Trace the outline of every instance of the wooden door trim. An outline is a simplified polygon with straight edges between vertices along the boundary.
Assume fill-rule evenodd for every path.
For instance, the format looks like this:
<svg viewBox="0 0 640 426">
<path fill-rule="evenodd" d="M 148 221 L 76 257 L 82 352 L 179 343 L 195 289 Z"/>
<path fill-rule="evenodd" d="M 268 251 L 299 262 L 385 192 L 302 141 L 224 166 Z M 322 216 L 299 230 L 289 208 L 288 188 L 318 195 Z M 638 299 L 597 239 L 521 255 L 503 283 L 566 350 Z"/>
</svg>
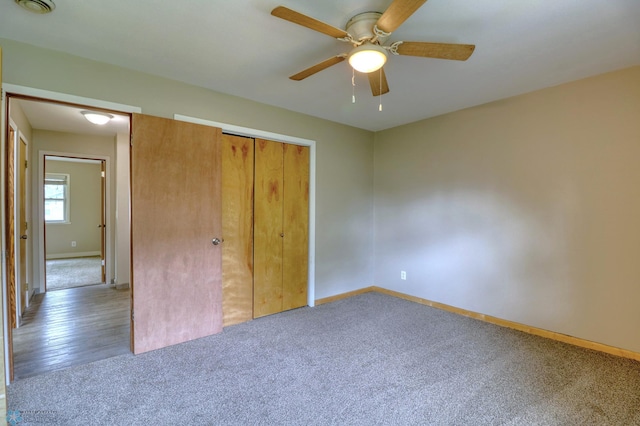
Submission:
<svg viewBox="0 0 640 426">
<path fill-rule="evenodd" d="M 28 296 L 29 290 L 26 295 L 22 288 L 23 281 L 28 287 L 30 274 L 29 249 L 32 238 L 32 230 L 28 228 L 28 224 L 31 220 L 29 207 L 30 207 L 29 199 L 30 193 L 29 188 L 30 182 L 29 175 L 29 171 L 27 167 L 30 150 L 30 142 L 20 130 L 18 138 L 17 154 L 19 170 L 17 174 L 17 187 L 19 196 L 17 197 L 16 210 L 17 216 L 20 216 L 20 220 L 24 220 L 25 224 L 24 234 L 22 234 L 22 223 L 17 223 L 18 228 L 16 234 L 17 238 L 16 253 L 20 253 L 17 257 L 16 268 L 18 281 L 19 293 L 18 301 L 20 302 L 20 317 L 24 314 L 23 309 L 26 310 L 29 304 Z M 21 239 L 22 235 L 28 235 L 27 241 Z M 24 158 L 22 155 L 22 143 L 24 143 Z M 24 243 L 24 258 L 23 260 L 22 246 Z M 24 261 L 24 276 L 22 276 L 22 269 Z M 24 170 L 24 182 L 22 182 L 22 175 Z M 25 161 L 24 166 L 20 161 Z M 21 185 L 25 185 L 23 189 Z M 24 213 L 24 218 L 21 217 Z"/>
<path fill-rule="evenodd" d="M 13 120 L 9 119 L 10 127 L 16 134 L 14 143 L 7 143 L 6 148 L 7 165 L 5 174 L 6 184 L 5 208 L 7 231 L 6 239 L 7 259 L 7 288 L 10 305 L 10 316 L 9 326 L 16 328 L 20 326 L 20 319 L 22 315 L 24 294 L 22 292 L 21 259 L 19 255 L 22 241 L 19 237 L 21 233 L 20 224 L 16 220 L 20 215 L 20 189 L 19 184 L 22 165 L 20 163 L 20 144 L 24 142 L 25 146 L 25 158 L 29 155 L 28 149 L 30 142 Z M 25 177 L 25 213 L 28 218 L 28 186 L 30 181 L 27 171 Z M 25 249 L 25 258 L 28 258 L 28 243 Z M 29 269 L 25 269 L 26 280 L 29 276 Z M 25 266 L 29 268 L 28 261 Z"/>
<path fill-rule="evenodd" d="M 8 319 L 5 329 L 5 347 L 6 351 L 9 355 L 5 363 L 5 372 L 8 382 L 12 382 L 14 377 L 13 372 L 13 356 L 12 331 L 16 324 L 16 312 L 17 302 L 15 296 L 16 277 L 15 276 L 15 233 L 13 230 L 15 226 L 15 213 L 12 208 L 12 204 L 16 204 L 12 200 L 15 196 L 15 186 L 11 183 L 14 181 L 13 172 L 16 165 L 12 165 L 15 161 L 15 142 L 16 136 L 19 137 L 19 130 L 17 126 L 13 121 L 9 119 L 9 109 L 7 102 L 5 110 L 6 114 L 5 149 L 5 212 L 6 230 L 5 230 L 7 257 L 4 273 L 6 277 L 6 293 L 7 299 L 4 303 L 3 308 L 3 314 L 5 309 L 9 310 L 4 318 Z M 13 140 L 9 142 L 10 128 L 14 133 Z"/>
<path fill-rule="evenodd" d="M 88 108 L 102 112 L 121 114 L 141 113 L 142 109 L 140 107 L 96 99 L 83 97 L 64 93 L 51 91 L 25 86 L 17 85 L 3 82 L 2 86 L 5 91 L 6 99 L 12 97 L 16 99 L 21 99 L 34 101 L 54 103 L 73 107 Z"/>
<path fill-rule="evenodd" d="M 309 213 L 308 280 L 307 305 L 313 307 L 315 304 L 315 248 L 316 188 L 316 141 L 288 135 L 275 133 L 261 130 L 187 116 L 178 114 L 174 114 L 174 120 L 183 121 L 220 128 L 225 133 L 259 139 L 265 139 L 277 142 L 282 142 L 295 145 L 309 146 Z"/>
<path fill-rule="evenodd" d="M 7 328 L 10 330 L 17 326 L 17 317 L 18 301 L 16 297 L 16 256 L 15 221 L 16 217 L 15 204 L 15 167 L 16 147 L 15 141 L 20 135 L 19 129 L 15 123 L 9 119 L 6 135 L 7 140 L 13 129 L 14 136 L 12 141 L 6 141 L 5 152 L 6 165 L 5 170 L 5 204 L 6 250 L 7 254 L 6 267 L 7 302 L 6 305 L 9 311 L 6 317 L 8 320 Z M 7 109 L 7 118 L 8 116 L 8 107 Z"/>
</svg>

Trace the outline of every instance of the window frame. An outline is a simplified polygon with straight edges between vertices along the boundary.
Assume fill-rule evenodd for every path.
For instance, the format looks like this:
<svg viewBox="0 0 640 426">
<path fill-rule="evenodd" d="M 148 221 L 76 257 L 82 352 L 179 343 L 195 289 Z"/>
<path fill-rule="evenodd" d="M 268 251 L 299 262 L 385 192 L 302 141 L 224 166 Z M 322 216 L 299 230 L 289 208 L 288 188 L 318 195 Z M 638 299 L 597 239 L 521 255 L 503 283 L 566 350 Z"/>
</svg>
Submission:
<svg viewBox="0 0 640 426">
<path fill-rule="evenodd" d="M 43 188 L 43 213 L 46 224 L 70 224 L 70 174 L 66 173 L 45 173 Z M 46 198 L 46 192 L 47 181 L 55 179 L 56 178 L 63 180 L 64 194 L 62 198 Z M 47 201 L 63 201 L 63 212 L 64 218 L 61 220 L 48 220 L 46 216 L 47 208 L 46 210 Z"/>
</svg>

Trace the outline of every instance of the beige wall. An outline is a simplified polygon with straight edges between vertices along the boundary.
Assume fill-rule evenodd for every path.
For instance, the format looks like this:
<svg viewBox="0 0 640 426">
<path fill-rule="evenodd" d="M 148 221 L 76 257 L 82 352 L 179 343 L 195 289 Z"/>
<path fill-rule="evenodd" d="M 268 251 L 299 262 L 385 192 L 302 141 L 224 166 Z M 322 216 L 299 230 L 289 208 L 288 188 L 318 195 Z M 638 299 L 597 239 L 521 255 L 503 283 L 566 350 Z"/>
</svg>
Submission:
<svg viewBox="0 0 640 426">
<path fill-rule="evenodd" d="M 438 302 L 622 348 L 640 352 L 640 165 L 640 67 L 634 67 L 433 118 L 379 133 L 375 137 L 375 284 Z M 400 270 L 407 270 L 407 281 L 400 280 Z"/>
<path fill-rule="evenodd" d="M 10 105 L 10 109 L 9 114 L 11 119 L 26 138 L 29 143 L 32 139 L 32 128 L 31 124 L 18 103 L 12 102 Z"/>
<path fill-rule="evenodd" d="M 315 294 L 318 299 L 367 286 L 373 281 L 372 249 L 373 239 L 371 232 L 373 225 L 373 154 L 372 133 L 366 131 L 212 91 L 170 80 L 0 38 L 4 53 L 4 82 L 141 107 L 144 114 L 172 118 L 175 113 L 271 132 L 315 140 L 317 156 Z"/>
<path fill-rule="evenodd" d="M 45 173 L 57 173 L 69 175 L 69 223 L 47 223 L 45 227 L 46 237 L 45 259 L 72 257 L 80 255 L 101 254 L 101 230 L 97 226 L 101 221 L 101 163 L 86 163 L 62 161 L 46 160 L 45 165 Z M 74 248 L 71 244 L 72 240 L 77 244 Z"/>
<path fill-rule="evenodd" d="M 37 167 L 31 167 L 32 197 L 32 218 L 38 218 L 39 196 L 39 188 L 38 171 L 39 159 L 42 153 L 72 154 L 77 156 L 90 155 L 105 157 L 109 158 L 110 196 L 110 217 L 111 229 L 107 228 L 112 242 L 115 237 L 115 207 L 116 203 L 115 160 L 115 137 L 84 135 L 61 132 L 47 131 L 34 129 L 31 156 L 31 163 Z M 38 249 L 41 243 L 38 233 L 34 231 L 32 237 L 33 245 L 34 287 L 41 289 L 42 285 L 40 274 L 40 255 Z M 115 253 L 115 244 L 111 244 L 109 256 L 113 260 Z M 115 274 L 114 267 L 114 262 L 110 262 L 111 266 L 108 275 L 112 278 Z M 97 230 L 97 222 L 93 225 Z M 54 225 L 60 227 L 66 225 Z"/>
</svg>

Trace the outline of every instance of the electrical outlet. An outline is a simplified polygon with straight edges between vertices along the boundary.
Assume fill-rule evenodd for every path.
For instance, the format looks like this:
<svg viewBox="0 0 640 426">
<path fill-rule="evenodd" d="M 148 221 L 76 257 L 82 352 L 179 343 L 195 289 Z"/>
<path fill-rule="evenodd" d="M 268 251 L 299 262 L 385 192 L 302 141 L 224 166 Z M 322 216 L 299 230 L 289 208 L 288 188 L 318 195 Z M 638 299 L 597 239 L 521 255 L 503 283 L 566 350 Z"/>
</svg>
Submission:
<svg viewBox="0 0 640 426">
<path fill-rule="evenodd" d="M 407 278 L 407 276 L 406 271 L 401 271 L 400 276 L 401 276 L 401 280 L 406 280 Z"/>
<path fill-rule="evenodd" d="M 76 247 L 76 241 L 71 241 L 71 247 Z"/>
</svg>

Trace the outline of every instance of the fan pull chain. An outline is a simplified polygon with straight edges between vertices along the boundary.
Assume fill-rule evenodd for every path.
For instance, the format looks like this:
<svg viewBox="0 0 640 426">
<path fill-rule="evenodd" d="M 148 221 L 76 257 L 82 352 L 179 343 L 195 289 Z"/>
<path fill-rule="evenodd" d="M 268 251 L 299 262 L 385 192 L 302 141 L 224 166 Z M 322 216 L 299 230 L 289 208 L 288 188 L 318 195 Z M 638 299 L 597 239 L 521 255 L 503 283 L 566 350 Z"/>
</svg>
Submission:
<svg viewBox="0 0 640 426">
<path fill-rule="evenodd" d="M 355 71 L 352 67 L 352 103 L 356 104 L 355 89 Z"/>
<path fill-rule="evenodd" d="M 380 68 L 379 73 L 379 85 L 380 89 L 379 98 L 379 110 L 381 113 L 382 109 L 382 85 L 381 80 L 382 72 L 382 68 Z"/>
</svg>

